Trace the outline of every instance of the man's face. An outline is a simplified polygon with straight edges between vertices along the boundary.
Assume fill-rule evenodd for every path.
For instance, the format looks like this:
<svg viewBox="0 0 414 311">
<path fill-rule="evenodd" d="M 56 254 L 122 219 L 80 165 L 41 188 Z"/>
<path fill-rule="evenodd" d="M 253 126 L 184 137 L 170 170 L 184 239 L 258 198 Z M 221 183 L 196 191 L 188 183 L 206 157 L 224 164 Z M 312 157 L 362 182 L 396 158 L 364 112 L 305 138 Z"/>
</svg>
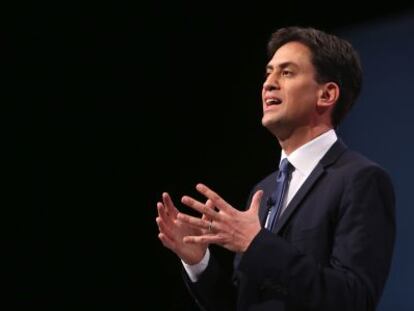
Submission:
<svg viewBox="0 0 414 311">
<path fill-rule="evenodd" d="M 321 90 L 321 86 L 315 80 L 315 69 L 311 61 L 311 53 L 308 47 L 298 42 L 289 42 L 280 47 L 266 66 L 266 78 L 263 85 L 262 94 L 263 113 L 262 124 L 278 137 L 289 134 L 298 129 L 310 127 L 316 121 L 317 109 L 317 103 Z"/>
</svg>

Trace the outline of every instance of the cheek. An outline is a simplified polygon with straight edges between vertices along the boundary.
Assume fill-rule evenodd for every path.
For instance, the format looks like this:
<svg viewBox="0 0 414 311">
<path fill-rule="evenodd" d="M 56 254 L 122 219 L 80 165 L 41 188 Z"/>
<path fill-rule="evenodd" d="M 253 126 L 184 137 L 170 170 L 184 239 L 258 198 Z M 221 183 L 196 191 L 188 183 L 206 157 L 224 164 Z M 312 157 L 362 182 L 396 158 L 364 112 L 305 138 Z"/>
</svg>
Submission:
<svg viewBox="0 0 414 311">
<path fill-rule="evenodd" d="M 312 110 L 315 105 L 316 101 L 317 103 L 317 98 L 315 94 L 315 90 L 312 88 L 305 88 L 301 87 L 303 88 L 292 89 L 290 93 L 288 95 L 288 99 L 292 107 L 293 108 L 302 111 L 307 111 Z"/>
</svg>

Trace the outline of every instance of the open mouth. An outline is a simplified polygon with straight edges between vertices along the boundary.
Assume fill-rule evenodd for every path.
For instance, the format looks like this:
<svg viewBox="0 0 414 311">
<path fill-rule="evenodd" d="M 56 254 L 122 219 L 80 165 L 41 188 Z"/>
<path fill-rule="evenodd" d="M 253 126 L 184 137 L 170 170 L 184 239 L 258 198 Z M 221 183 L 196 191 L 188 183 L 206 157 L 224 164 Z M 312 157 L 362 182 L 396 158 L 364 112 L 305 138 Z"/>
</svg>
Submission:
<svg viewBox="0 0 414 311">
<path fill-rule="evenodd" d="M 265 102 L 267 106 L 278 105 L 282 103 L 282 100 L 278 98 L 269 98 L 268 100 L 267 98 Z"/>
<path fill-rule="evenodd" d="M 277 106 L 281 104 L 282 102 L 283 101 L 279 98 L 275 97 L 270 97 L 272 98 L 267 98 L 265 99 L 265 103 L 264 110 L 270 109 L 274 106 Z"/>
</svg>

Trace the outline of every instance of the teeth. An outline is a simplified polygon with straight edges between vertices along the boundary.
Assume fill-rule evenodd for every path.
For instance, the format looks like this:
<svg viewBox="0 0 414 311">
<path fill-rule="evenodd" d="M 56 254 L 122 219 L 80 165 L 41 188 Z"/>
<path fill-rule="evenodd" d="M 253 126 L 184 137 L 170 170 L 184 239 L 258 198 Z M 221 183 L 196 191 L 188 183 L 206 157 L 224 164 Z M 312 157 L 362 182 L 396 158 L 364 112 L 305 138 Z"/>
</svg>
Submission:
<svg viewBox="0 0 414 311">
<path fill-rule="evenodd" d="M 281 101 L 278 99 L 270 98 L 272 99 L 267 99 L 266 102 L 266 104 L 279 104 Z"/>
</svg>

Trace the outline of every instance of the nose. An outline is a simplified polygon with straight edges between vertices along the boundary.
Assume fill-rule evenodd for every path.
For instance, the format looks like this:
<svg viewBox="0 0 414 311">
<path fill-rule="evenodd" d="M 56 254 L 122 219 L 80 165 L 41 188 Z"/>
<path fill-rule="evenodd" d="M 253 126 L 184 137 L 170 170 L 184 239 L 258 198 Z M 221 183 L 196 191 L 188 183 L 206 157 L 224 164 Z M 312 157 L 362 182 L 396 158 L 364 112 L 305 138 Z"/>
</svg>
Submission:
<svg viewBox="0 0 414 311">
<path fill-rule="evenodd" d="M 266 79 L 263 84 L 263 90 L 266 91 L 270 91 L 274 90 L 279 89 L 279 85 L 274 76 L 273 78 L 272 75 L 268 75 Z"/>
</svg>

